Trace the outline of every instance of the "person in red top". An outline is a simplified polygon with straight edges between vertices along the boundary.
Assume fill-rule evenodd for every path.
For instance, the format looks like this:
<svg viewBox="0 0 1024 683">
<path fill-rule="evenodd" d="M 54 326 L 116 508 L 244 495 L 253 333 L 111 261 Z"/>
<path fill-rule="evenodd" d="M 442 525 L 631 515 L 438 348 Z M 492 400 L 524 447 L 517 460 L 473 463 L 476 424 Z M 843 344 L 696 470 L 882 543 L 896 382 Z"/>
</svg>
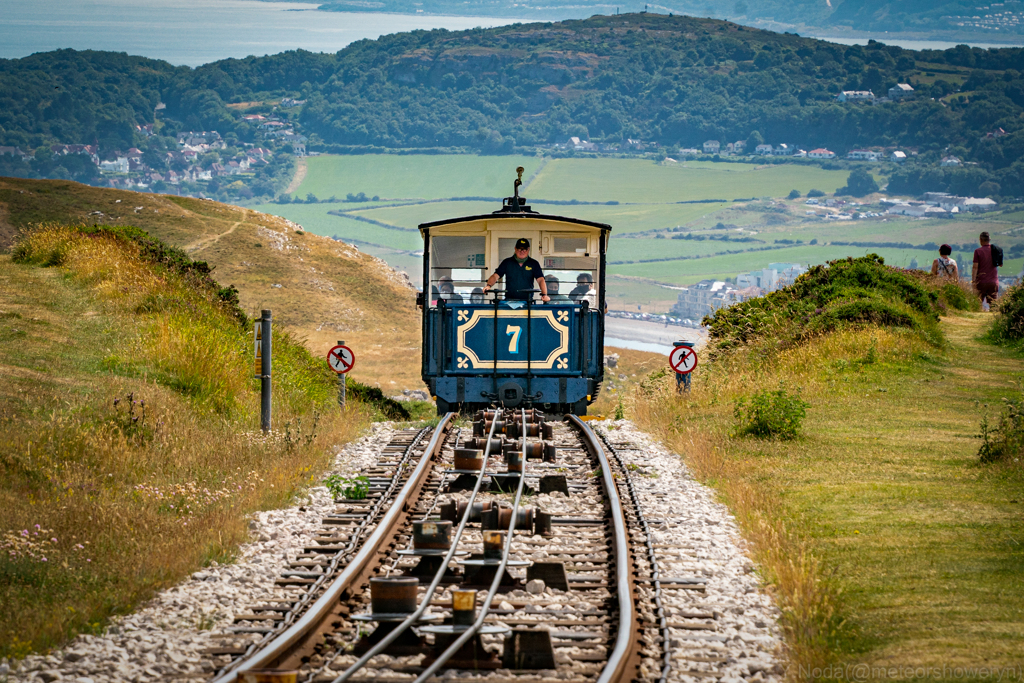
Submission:
<svg viewBox="0 0 1024 683">
<path fill-rule="evenodd" d="M 972 271 L 972 283 L 983 304 L 987 303 L 991 304 L 996 301 L 999 287 L 997 269 L 993 264 L 989 232 L 982 232 L 979 237 L 980 248 L 975 250 Z"/>
</svg>

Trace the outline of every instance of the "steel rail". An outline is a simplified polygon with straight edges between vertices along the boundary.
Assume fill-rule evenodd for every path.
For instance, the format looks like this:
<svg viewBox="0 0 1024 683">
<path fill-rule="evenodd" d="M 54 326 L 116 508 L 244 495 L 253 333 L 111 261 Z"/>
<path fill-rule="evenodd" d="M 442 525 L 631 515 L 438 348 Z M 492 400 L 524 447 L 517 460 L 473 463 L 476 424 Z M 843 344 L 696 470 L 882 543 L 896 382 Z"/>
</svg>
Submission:
<svg viewBox="0 0 1024 683">
<path fill-rule="evenodd" d="M 468 523 L 473 503 L 481 487 L 490 455 L 492 439 L 502 410 L 498 409 L 492 419 L 492 426 L 487 437 L 482 466 L 474 488 L 467 502 L 466 510 L 450 543 L 450 547 L 433 580 L 426 590 L 422 603 L 408 617 L 337 677 L 331 683 L 343 683 L 363 667 L 375 656 L 380 653 L 418 620 L 430 605 L 433 596 L 457 550 L 458 543 Z M 516 517 L 513 512 L 512 519 L 514 524 Z"/>
<path fill-rule="evenodd" d="M 595 433 L 585 422 L 574 415 L 567 415 L 570 424 L 579 431 L 586 449 L 599 461 L 605 493 L 608 497 L 613 526 L 617 599 L 619 607 L 619 628 L 611 654 L 596 683 L 615 683 L 632 680 L 640 661 L 640 651 L 637 614 L 635 609 L 636 587 L 632 571 L 632 559 L 622 506 L 608 458 Z"/>
<path fill-rule="evenodd" d="M 651 570 L 655 611 L 662 637 L 662 647 L 663 655 L 661 672 L 657 683 L 665 683 L 670 675 L 672 666 L 672 651 L 670 645 L 670 633 L 662 598 L 662 587 L 660 579 L 660 571 L 648 523 L 642 509 L 639 498 L 632 480 L 621 457 L 604 433 L 598 433 L 600 438 L 616 461 L 621 471 L 632 501 L 637 519 L 642 527 L 646 540 L 648 560 Z"/>
<path fill-rule="evenodd" d="M 522 468 L 515 498 L 513 503 L 510 523 L 502 552 L 502 558 L 491 584 L 486 598 L 474 623 L 463 633 L 426 669 L 417 677 L 413 683 L 423 683 L 435 673 L 467 642 L 477 634 L 489 613 L 493 600 L 506 569 L 518 518 L 517 513 L 520 505 L 526 478 L 526 445 L 527 441 L 526 432 L 526 416 L 524 408 L 522 414 Z"/>
<path fill-rule="evenodd" d="M 259 641 L 250 645 L 243 656 L 221 668 L 217 673 L 221 676 L 239 667 L 247 658 L 273 640 L 292 624 L 319 592 L 323 585 L 332 580 L 342 560 L 351 557 L 354 548 L 359 547 L 365 528 L 379 515 L 382 505 L 390 502 L 390 498 L 399 482 L 413 451 L 430 428 L 425 428 L 418 431 L 412 440 L 404 450 L 391 481 L 387 488 L 377 499 L 350 535 L 350 539 L 345 545 L 345 549 L 335 554 L 323 572 L 299 599 L 286 616 L 285 621 L 281 622 L 274 631 L 267 634 Z"/>
<path fill-rule="evenodd" d="M 400 492 L 372 533 L 364 542 L 358 553 L 326 590 L 293 625 L 260 650 L 230 671 L 215 679 L 212 683 L 233 683 L 238 680 L 239 672 L 267 667 L 280 658 L 322 620 L 336 604 L 341 595 L 364 570 L 372 560 L 402 514 L 406 512 L 406 502 L 421 485 L 430 469 L 430 462 L 441 445 L 451 426 L 454 414 L 449 412 L 439 422 L 422 456 Z"/>
</svg>

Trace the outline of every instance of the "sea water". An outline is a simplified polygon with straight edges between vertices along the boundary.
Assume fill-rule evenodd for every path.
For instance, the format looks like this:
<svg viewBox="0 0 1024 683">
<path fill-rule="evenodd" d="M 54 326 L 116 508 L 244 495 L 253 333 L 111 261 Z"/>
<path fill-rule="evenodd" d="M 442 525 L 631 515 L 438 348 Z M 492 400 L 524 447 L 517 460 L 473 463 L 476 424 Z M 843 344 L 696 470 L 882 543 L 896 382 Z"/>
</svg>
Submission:
<svg viewBox="0 0 1024 683">
<path fill-rule="evenodd" d="M 357 40 L 410 30 L 443 28 L 454 30 L 510 24 L 514 19 L 374 13 L 327 12 L 317 10 L 315 4 L 299 2 L 262 2 L 255 0 L 49 0 L 0 0 L 0 58 L 16 58 L 61 48 L 107 50 L 165 60 L 176 65 L 196 66 L 225 58 L 268 55 L 295 49 L 332 53 Z"/>
</svg>

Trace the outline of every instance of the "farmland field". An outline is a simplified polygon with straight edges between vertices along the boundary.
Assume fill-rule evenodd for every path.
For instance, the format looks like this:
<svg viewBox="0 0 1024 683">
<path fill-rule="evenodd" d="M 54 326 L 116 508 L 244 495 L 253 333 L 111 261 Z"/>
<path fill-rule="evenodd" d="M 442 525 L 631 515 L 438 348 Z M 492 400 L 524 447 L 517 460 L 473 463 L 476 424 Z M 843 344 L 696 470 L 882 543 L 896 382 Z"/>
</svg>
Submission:
<svg viewBox="0 0 1024 683">
<path fill-rule="evenodd" d="M 846 182 L 847 171 L 827 171 L 812 165 L 695 162 L 663 163 L 638 158 L 563 159 L 505 156 L 362 155 L 310 157 L 307 174 L 295 194 L 300 203 L 258 205 L 256 209 L 291 219 L 313 233 L 340 238 L 408 273 L 413 283 L 420 283 L 422 243 L 416 227 L 421 223 L 457 216 L 487 214 L 500 207 L 497 198 L 510 195 L 517 165 L 525 166 L 523 195 L 539 213 L 568 216 L 611 224 L 609 302 L 613 308 L 665 312 L 677 296 L 673 289 L 707 278 L 728 278 L 778 262 L 812 263 L 875 252 L 894 265 L 928 267 L 936 254 L 924 249 L 836 245 L 831 242 L 973 244 L 981 230 L 989 230 L 1004 248 L 1024 240 L 1024 213 L 940 219 L 880 217 L 850 221 L 822 221 L 826 207 L 805 204 L 805 194 L 812 188 L 831 194 Z M 1008 255 L 1003 274 L 1019 273 L 1024 259 Z M 340 200 L 361 193 L 379 200 L 358 203 L 346 201 L 323 202 L 333 196 Z M 958 246 L 953 253 L 962 266 L 972 255 Z M 311 193 L 323 203 L 300 202 Z M 802 198 L 786 199 L 791 190 L 798 190 Z M 688 233 L 705 239 L 676 239 Z M 452 198 L 493 197 L 491 201 Z"/>
<path fill-rule="evenodd" d="M 739 198 L 785 196 L 795 188 L 803 194 L 814 188 L 830 194 L 846 183 L 847 173 L 839 171 L 825 171 L 815 166 L 801 165 L 759 166 L 754 164 L 699 162 L 689 162 L 666 165 L 647 160 L 602 158 L 598 159 L 565 159 L 553 160 L 546 164 L 527 188 L 527 196 L 549 199 L 576 199 L 588 201 L 606 201 L 611 200 L 656 203 L 717 199 L 733 200 Z"/>
</svg>

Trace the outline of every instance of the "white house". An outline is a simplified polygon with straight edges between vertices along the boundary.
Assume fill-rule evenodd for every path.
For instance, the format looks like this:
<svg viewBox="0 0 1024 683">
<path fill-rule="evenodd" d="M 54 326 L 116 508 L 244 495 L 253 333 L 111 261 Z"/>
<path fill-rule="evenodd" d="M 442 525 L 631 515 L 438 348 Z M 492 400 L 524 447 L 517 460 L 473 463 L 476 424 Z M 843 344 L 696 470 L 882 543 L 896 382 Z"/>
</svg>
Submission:
<svg viewBox="0 0 1024 683">
<path fill-rule="evenodd" d="M 115 173 L 129 173 L 129 161 L 127 157 L 119 157 L 113 161 L 101 161 L 99 165 L 101 170 L 103 171 Z"/>
<path fill-rule="evenodd" d="M 945 167 L 958 167 L 962 166 L 962 162 L 957 156 L 949 156 L 943 157 L 940 163 L 940 166 Z"/>
<path fill-rule="evenodd" d="M 709 140 L 703 143 L 703 150 L 705 154 L 718 154 L 720 151 L 720 142 L 717 140 Z"/>
<path fill-rule="evenodd" d="M 772 150 L 771 154 L 774 156 L 789 156 L 793 153 L 794 149 L 793 147 L 785 143 L 781 143 Z"/>
<path fill-rule="evenodd" d="M 914 97 L 915 93 L 914 89 L 908 84 L 898 84 L 888 90 L 888 95 L 891 100 L 896 101 L 911 99 Z"/>
<path fill-rule="evenodd" d="M 879 157 L 879 153 L 874 151 L 862 149 L 858 149 L 849 151 L 846 158 L 851 160 L 855 160 L 878 161 Z"/>
<path fill-rule="evenodd" d="M 591 151 L 596 150 L 596 145 L 589 141 L 580 139 L 579 137 L 574 136 L 569 139 L 567 146 L 575 150 L 586 151 Z"/>
<path fill-rule="evenodd" d="M 755 149 L 755 153 L 759 155 L 771 155 L 773 151 L 772 145 L 768 144 L 760 144 Z"/>
<path fill-rule="evenodd" d="M 808 157 L 818 159 L 831 159 L 836 157 L 836 154 L 833 152 L 824 148 L 819 148 L 810 151 L 807 154 Z"/>
<path fill-rule="evenodd" d="M 875 98 L 874 92 L 870 91 L 843 91 L 835 98 L 839 102 L 873 102 Z"/>
<path fill-rule="evenodd" d="M 907 156 L 903 151 L 896 150 L 891 153 L 890 158 L 891 162 L 901 163 L 907 160 Z"/>
</svg>

